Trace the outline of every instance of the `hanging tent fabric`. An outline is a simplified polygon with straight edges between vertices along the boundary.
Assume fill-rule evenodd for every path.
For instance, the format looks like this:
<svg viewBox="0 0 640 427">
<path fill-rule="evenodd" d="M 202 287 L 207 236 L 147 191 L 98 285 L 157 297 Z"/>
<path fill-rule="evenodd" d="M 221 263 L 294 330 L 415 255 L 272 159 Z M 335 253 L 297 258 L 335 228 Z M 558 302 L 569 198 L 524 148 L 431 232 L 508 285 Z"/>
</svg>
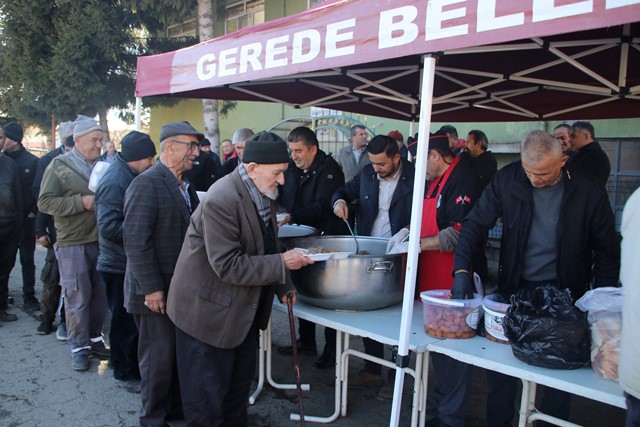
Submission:
<svg viewBox="0 0 640 427">
<path fill-rule="evenodd" d="M 516 1 L 478 0 L 395 0 L 375 1 L 339 0 L 290 16 L 248 28 L 180 50 L 138 59 L 136 97 L 171 96 L 175 97 L 271 101 L 300 107 L 315 106 L 406 120 L 419 120 L 420 143 L 418 147 L 416 175 L 425 177 L 429 127 L 431 121 L 490 121 L 557 120 L 579 116 L 589 118 L 639 117 L 640 110 L 640 0 Z M 399 333 L 399 365 L 407 360 L 419 246 L 418 232 L 410 235 L 401 326 Z M 417 178 L 414 189 L 411 228 L 419 230 L 425 181 Z M 404 376 L 397 374 L 390 424 L 398 426 Z"/>
</svg>

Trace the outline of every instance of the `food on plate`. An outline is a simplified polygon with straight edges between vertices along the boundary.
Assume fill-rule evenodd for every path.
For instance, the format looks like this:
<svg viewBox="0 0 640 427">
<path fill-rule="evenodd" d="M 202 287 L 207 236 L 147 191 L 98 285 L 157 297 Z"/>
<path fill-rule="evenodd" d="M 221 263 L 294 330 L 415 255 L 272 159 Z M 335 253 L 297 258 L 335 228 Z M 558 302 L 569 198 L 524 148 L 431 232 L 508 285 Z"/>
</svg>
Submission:
<svg viewBox="0 0 640 427">
<path fill-rule="evenodd" d="M 323 254 L 339 252 L 336 250 L 330 250 L 323 247 L 311 247 L 307 249 L 307 253 L 310 254 Z"/>
</svg>

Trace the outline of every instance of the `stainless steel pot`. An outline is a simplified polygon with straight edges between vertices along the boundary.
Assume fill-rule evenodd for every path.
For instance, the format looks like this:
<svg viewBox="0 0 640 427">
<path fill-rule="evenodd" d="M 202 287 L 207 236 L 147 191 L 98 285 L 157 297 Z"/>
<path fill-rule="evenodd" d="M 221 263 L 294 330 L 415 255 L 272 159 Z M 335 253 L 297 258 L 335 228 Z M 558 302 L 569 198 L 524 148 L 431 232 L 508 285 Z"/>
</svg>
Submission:
<svg viewBox="0 0 640 427">
<path fill-rule="evenodd" d="M 375 310 L 402 302 L 406 261 L 406 254 L 386 255 L 386 248 L 388 239 L 368 237 L 357 237 L 360 252 L 367 252 L 363 255 L 352 255 L 345 259 L 320 261 L 291 273 L 301 300 L 320 307 L 335 310 L 358 311 Z M 286 248 L 323 248 L 329 251 L 355 251 L 355 242 L 351 236 L 319 236 L 290 239 L 286 243 Z"/>
</svg>

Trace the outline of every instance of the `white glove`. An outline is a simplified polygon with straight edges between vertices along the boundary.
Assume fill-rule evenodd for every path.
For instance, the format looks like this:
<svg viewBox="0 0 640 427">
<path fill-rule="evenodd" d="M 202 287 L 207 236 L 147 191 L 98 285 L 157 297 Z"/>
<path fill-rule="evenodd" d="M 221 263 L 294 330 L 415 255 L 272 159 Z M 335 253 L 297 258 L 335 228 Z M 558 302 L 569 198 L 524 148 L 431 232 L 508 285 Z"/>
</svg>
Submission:
<svg viewBox="0 0 640 427">
<path fill-rule="evenodd" d="M 387 246 L 386 253 L 389 254 L 393 247 L 403 241 L 409 234 L 409 230 L 406 228 L 402 228 L 402 229 L 392 236 L 389 240 Z M 407 253 L 407 250 L 403 251 Z"/>
<path fill-rule="evenodd" d="M 401 242 L 397 243 L 391 248 L 387 251 L 388 256 L 389 255 L 393 254 L 408 253 L 408 248 L 409 242 Z"/>
</svg>

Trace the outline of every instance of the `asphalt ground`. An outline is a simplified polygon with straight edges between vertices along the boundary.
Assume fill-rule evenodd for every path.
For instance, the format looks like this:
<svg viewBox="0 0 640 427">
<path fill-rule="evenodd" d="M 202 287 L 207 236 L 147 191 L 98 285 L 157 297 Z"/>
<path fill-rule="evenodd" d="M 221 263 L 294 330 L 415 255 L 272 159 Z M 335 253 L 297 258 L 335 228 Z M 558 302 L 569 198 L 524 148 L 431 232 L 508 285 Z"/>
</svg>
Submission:
<svg viewBox="0 0 640 427">
<path fill-rule="evenodd" d="M 131 394 L 116 385 L 108 361 L 91 360 L 90 370 L 86 372 L 72 372 L 69 348 L 65 343 L 56 340 L 55 333 L 45 336 L 36 335 L 38 312 L 27 312 L 22 307 L 20 264 L 18 260 L 10 280 L 10 295 L 15 301 L 8 310 L 18 316 L 18 322 L 0 323 L 0 426 L 138 426 L 139 395 Z M 294 426 L 300 423 L 289 420 L 289 414 L 298 411 L 296 390 L 277 390 L 267 384 L 255 403 L 248 408 L 250 426 Z M 321 370 L 312 367 L 316 356 L 300 355 L 301 382 L 311 384 L 311 390 L 303 392 L 304 411 L 308 415 L 327 416 L 333 412 L 334 382 L 333 369 Z M 333 422 L 334 426 L 384 426 L 389 424 L 392 403 L 377 400 L 378 387 L 349 391 L 348 415 Z M 581 398 L 573 397 L 571 421 L 582 425 L 595 427 L 624 426 L 624 410 Z M 278 383 L 296 383 L 292 357 L 278 354 L 275 347 L 290 344 L 288 318 L 284 313 L 273 312 L 273 347 L 272 376 Z M 484 407 L 487 396 L 483 369 L 474 369 L 473 389 L 464 424 L 470 427 L 484 426 Z M 405 381 L 400 426 L 410 425 L 410 411 L 413 381 L 409 376 Z M 39 247 L 36 251 L 36 268 L 38 277 L 44 261 L 46 251 Z M 357 373 L 364 363 L 359 359 L 350 358 L 350 373 Z M 318 326 L 316 335 L 320 349 L 324 343 L 322 328 Z M 362 350 L 361 339 L 351 338 L 352 347 Z M 185 426 L 184 421 L 170 421 L 171 426 Z M 108 319 L 105 323 L 105 336 L 108 331 Z M 39 283 L 37 287 L 38 297 L 41 290 Z"/>
</svg>

